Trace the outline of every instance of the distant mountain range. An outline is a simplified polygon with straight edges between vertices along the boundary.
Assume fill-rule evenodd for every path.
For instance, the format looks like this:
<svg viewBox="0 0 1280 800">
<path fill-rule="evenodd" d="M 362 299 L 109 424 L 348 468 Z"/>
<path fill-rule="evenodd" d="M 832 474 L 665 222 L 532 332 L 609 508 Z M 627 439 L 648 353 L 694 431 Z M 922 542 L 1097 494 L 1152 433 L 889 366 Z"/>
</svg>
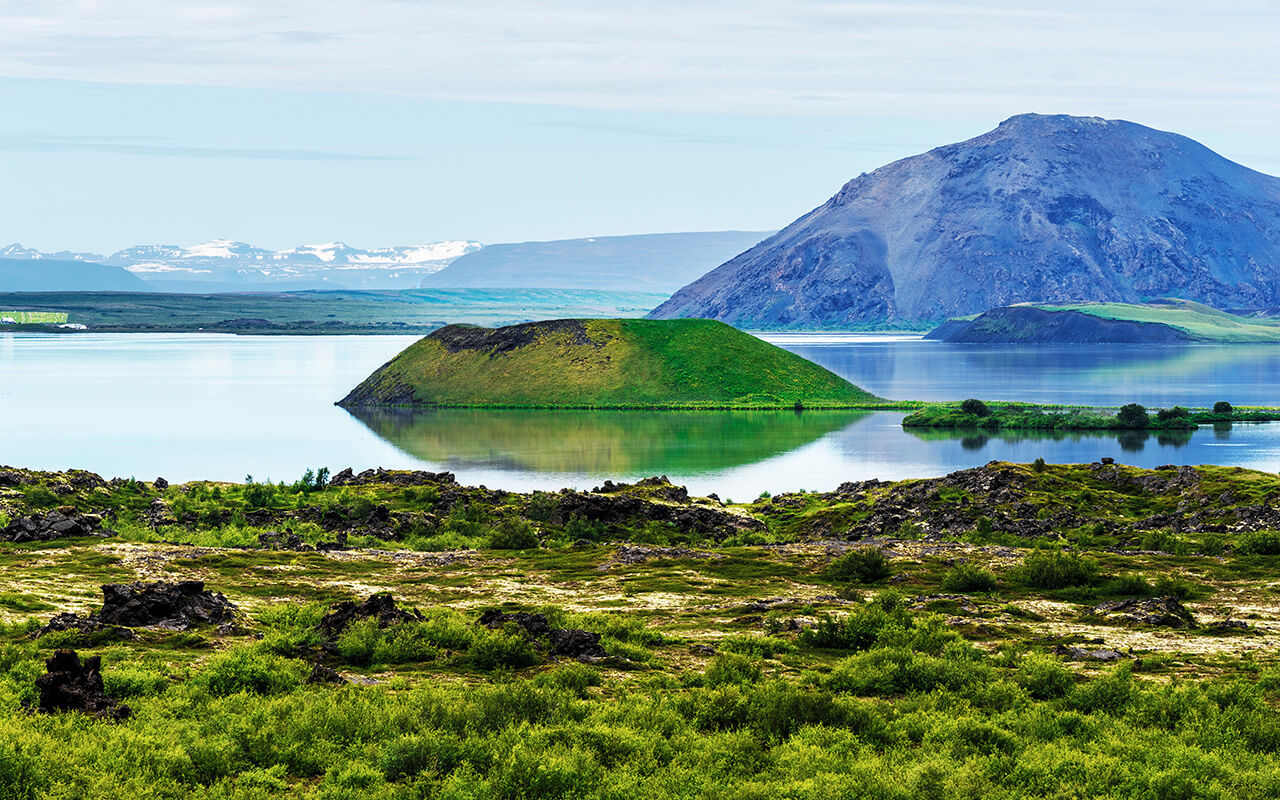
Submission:
<svg viewBox="0 0 1280 800">
<path fill-rule="evenodd" d="M 57 258 L 41 259 L 38 268 L 33 268 L 31 260 L 0 257 L 0 291 L 23 292 L 63 291 L 70 287 L 75 287 L 81 291 L 128 291 L 135 292 L 156 291 L 147 283 L 123 268 L 76 260 Z"/>
<path fill-rule="evenodd" d="M 821 329 L 923 325 L 1021 302 L 1146 301 L 1167 296 L 1195 300 L 1219 308 L 1256 309 L 1280 306 L 1280 181 L 1225 159 L 1191 139 L 1124 121 L 1030 114 L 1012 117 L 987 134 L 896 162 L 849 181 L 834 197 L 774 235 L 685 287 L 650 315 L 656 318 L 708 317 L 751 329 Z"/>
<path fill-rule="evenodd" d="M 769 232 L 720 231 L 617 236 L 490 245 L 461 257 L 443 269 L 422 279 L 420 288 L 540 288 L 672 292 L 761 241 Z"/>
<path fill-rule="evenodd" d="M 457 258 L 482 247 L 474 241 L 444 241 L 424 245 L 363 250 L 338 242 L 276 251 L 228 240 L 217 240 L 189 247 L 170 245 L 139 245 L 109 255 L 69 252 L 46 253 L 13 244 L 0 249 L 0 259 L 11 262 L 41 262 L 37 271 L 48 273 L 43 280 L 47 283 L 57 277 L 48 270 L 51 263 L 94 263 L 122 269 L 143 280 L 142 291 L 220 292 L 233 291 L 308 289 L 378 289 L 414 287 L 424 276 L 443 268 Z M 0 279 L 0 290 L 18 290 L 15 285 Z M 77 284 L 59 287 L 69 290 L 90 290 L 86 285 Z M 74 275 L 64 271 L 57 274 Z"/>
</svg>

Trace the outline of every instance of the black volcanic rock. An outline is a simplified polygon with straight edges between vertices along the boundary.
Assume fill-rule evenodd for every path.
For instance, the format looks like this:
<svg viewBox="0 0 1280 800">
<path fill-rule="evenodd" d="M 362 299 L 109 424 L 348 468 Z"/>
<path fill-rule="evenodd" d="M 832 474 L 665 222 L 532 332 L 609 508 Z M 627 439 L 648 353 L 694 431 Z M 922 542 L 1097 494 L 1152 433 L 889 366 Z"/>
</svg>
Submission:
<svg viewBox="0 0 1280 800">
<path fill-rule="evenodd" d="M 1023 302 L 1142 301 L 1171 296 L 1196 300 L 1218 308 L 1262 309 L 1280 305 L 1280 180 L 1231 162 L 1190 139 L 1128 122 L 1065 116 L 1020 115 L 982 136 L 901 160 L 850 181 L 825 204 L 686 287 L 650 314 L 653 318 L 709 317 L 747 328 L 836 328 L 880 324 L 922 324 Z"/>
</svg>

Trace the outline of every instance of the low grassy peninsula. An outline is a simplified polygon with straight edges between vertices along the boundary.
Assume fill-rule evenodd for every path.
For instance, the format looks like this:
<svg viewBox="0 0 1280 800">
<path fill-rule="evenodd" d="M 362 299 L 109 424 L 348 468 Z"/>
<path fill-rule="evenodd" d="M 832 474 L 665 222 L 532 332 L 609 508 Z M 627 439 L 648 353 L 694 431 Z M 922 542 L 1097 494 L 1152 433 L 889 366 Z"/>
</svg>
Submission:
<svg viewBox="0 0 1280 800">
<path fill-rule="evenodd" d="M 493 329 L 456 325 L 447 326 L 418 341 L 371 375 L 338 404 L 347 407 L 406 406 L 445 407 L 639 409 L 692 409 L 851 408 L 875 403 L 880 399 L 816 364 L 718 321 L 704 320 L 563 319 Z"/>
<path fill-rule="evenodd" d="M 901 423 L 906 428 L 942 428 L 999 430 L 1114 431 L 1138 430 L 1157 431 L 1190 431 L 1202 424 L 1245 422 L 1267 422 L 1280 420 L 1280 408 L 1234 408 L 1221 402 L 1215 409 L 1188 409 L 1177 407 L 1149 411 L 1141 405 L 1131 404 L 1117 410 L 1092 407 L 1052 406 L 1018 403 L 985 403 L 974 398 L 960 403 L 930 404 L 906 416 Z"/>
<path fill-rule="evenodd" d="M 1107 303 L 1056 304 L 1022 304 L 994 309 L 974 316 L 949 320 L 925 337 L 955 343 L 1012 343 L 1033 344 L 1124 343 L 1164 344 L 1187 343 L 1280 343 L 1280 320 L 1227 313 L 1203 304 L 1179 299 L 1167 299 L 1141 304 Z"/>
<path fill-rule="evenodd" d="M 1104 463 L 1037 466 L 995 463 L 929 480 L 845 483 L 833 491 L 785 493 L 740 503 L 695 497 L 659 478 L 580 491 L 514 493 L 461 485 L 446 473 L 320 471 L 290 485 L 106 480 L 89 472 L 0 471 L 0 797 L 39 800 L 74 797 L 343 800 L 566 798 L 867 798 L 873 800 L 1004 798 L 1273 798 L 1280 794 L 1280 603 L 1274 581 L 1280 562 L 1280 477 L 1232 467 L 1142 469 Z"/>
</svg>

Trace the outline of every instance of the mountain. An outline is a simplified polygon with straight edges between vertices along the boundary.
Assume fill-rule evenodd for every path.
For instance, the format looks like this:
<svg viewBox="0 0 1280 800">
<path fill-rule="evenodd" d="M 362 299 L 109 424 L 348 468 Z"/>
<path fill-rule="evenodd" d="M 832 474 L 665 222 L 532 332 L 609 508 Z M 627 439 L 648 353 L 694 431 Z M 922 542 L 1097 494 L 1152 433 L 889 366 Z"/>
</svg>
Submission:
<svg viewBox="0 0 1280 800">
<path fill-rule="evenodd" d="M 441 269 L 458 257 L 482 247 L 473 241 L 446 241 L 423 245 L 362 250 L 339 242 L 276 251 L 228 240 L 216 240 L 189 247 L 173 245 L 139 245 L 105 256 L 88 253 L 44 253 L 15 244 L 0 250 L 0 258 L 47 260 L 51 258 L 97 262 L 126 269 L 148 282 L 150 291 L 209 292 L 320 289 L 365 289 L 414 288 L 424 276 Z"/>
<path fill-rule="evenodd" d="M 769 233 L 728 231 L 637 235 L 489 245 L 478 251 L 464 255 L 440 271 L 423 278 L 420 288 L 543 288 L 654 291 L 668 294 L 765 238 Z"/>
<path fill-rule="evenodd" d="M 449 324 L 418 341 L 373 373 L 338 404 L 347 407 L 380 406 L 570 408 L 790 408 L 849 407 L 878 399 L 824 368 L 758 338 L 711 320 L 561 319 L 491 329 Z"/>
<path fill-rule="evenodd" d="M 33 259 L 0 258 L 0 292 L 39 292 L 79 290 L 84 291 L 120 291 L 135 292 L 148 290 L 148 284 L 124 269 L 87 262 L 41 258 L 35 264 Z"/>
<path fill-rule="evenodd" d="M 895 162 L 849 181 L 835 196 L 770 238 L 685 287 L 650 315 L 655 318 L 708 317 L 751 328 L 834 329 L 882 325 L 915 326 L 1022 302 L 1140 302 L 1163 297 L 1192 299 L 1220 308 L 1265 308 L 1280 305 L 1280 181 L 1225 159 L 1191 139 L 1124 121 L 1029 114 L 1010 118 L 985 135 Z"/>
</svg>

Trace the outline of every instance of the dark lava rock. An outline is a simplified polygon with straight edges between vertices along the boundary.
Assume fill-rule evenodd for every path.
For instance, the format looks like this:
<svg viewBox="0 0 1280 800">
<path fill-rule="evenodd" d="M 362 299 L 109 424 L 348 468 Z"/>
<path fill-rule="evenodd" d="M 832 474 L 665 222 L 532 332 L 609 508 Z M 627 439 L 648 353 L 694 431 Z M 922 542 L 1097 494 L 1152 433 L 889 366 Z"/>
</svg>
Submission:
<svg viewBox="0 0 1280 800">
<path fill-rule="evenodd" d="M 88 636 L 101 634 L 122 640 L 137 640 L 137 634 L 127 628 L 103 623 L 97 616 L 81 616 L 68 612 L 63 612 L 52 617 L 48 623 L 33 635 L 35 639 L 54 632 L 73 631 Z"/>
<path fill-rule="evenodd" d="M 301 538 L 290 529 L 284 532 L 274 531 L 266 531 L 258 535 L 259 545 L 266 549 L 296 551 L 304 552 L 314 550 L 311 546 L 303 542 Z"/>
<path fill-rule="evenodd" d="M 104 603 L 99 619 L 104 623 L 134 627 L 155 627 L 179 631 L 190 630 L 201 624 L 216 624 L 232 621 L 237 608 L 221 594 L 205 590 L 202 581 L 187 581 L 174 584 L 164 582 L 103 585 Z"/>
<path fill-rule="evenodd" d="M 1089 650 L 1085 648 L 1058 644 L 1050 651 L 1060 657 L 1068 660 L 1079 661 L 1093 660 L 1102 661 L 1119 661 L 1127 656 L 1115 650 L 1106 649 Z"/>
<path fill-rule="evenodd" d="M 549 521 L 553 524 L 563 525 L 575 516 L 590 521 L 608 524 L 620 524 L 631 521 L 653 521 L 670 523 L 681 530 L 706 534 L 727 536 L 744 531 L 764 530 L 764 523 L 755 518 L 707 506 L 678 505 L 652 501 L 628 494 L 571 493 L 561 495 Z"/>
<path fill-rule="evenodd" d="M 20 486 L 24 483 L 22 476 L 16 472 L 8 471 L 0 471 L 0 488 L 10 488 Z"/>
<path fill-rule="evenodd" d="M 169 488 L 169 482 L 165 478 L 161 477 L 157 477 L 153 482 L 154 488 L 158 490 L 163 490 Z"/>
<path fill-rule="evenodd" d="M 311 672 L 306 681 L 311 684 L 325 683 L 344 684 L 348 683 L 348 680 L 335 670 L 319 663 L 315 663 Z"/>
<path fill-rule="evenodd" d="M 355 486 L 384 483 L 400 486 L 415 486 L 429 484 L 456 484 L 455 474 L 446 471 L 438 473 L 418 470 L 412 471 L 389 471 L 382 468 L 364 470 L 356 475 L 351 468 L 345 468 L 331 477 L 329 484 L 333 486 Z"/>
<path fill-rule="evenodd" d="M 1110 621 L 1126 624 L 1140 624 L 1176 628 L 1187 628 L 1196 627 L 1196 620 L 1177 598 L 1172 595 L 1154 598 L 1135 598 L 1105 602 L 1093 607 L 1092 612 L 1106 618 Z"/>
<path fill-rule="evenodd" d="M 623 483 L 616 484 L 609 480 L 605 481 L 603 485 L 592 489 L 592 493 L 599 494 L 612 494 L 622 492 L 629 489 L 638 490 L 644 495 L 651 498 L 678 503 L 686 503 L 690 500 L 686 487 L 673 485 L 666 475 L 641 479 L 634 485 Z"/>
<path fill-rule="evenodd" d="M 75 711 L 92 714 L 107 720 L 123 720 L 131 716 L 131 708 L 105 695 L 99 656 L 88 657 L 82 662 L 75 650 L 58 650 L 46 662 L 47 674 L 36 678 L 36 685 L 40 693 L 38 711 L 49 714 L 65 711 Z"/>
<path fill-rule="evenodd" d="M 550 655 L 567 657 L 589 662 L 605 658 L 607 654 L 600 642 L 600 634 L 578 629 L 559 629 L 551 627 L 545 615 L 537 613 L 521 612 L 503 612 L 491 608 L 481 615 L 479 622 L 494 630 L 510 623 L 520 628 L 526 637 L 544 647 Z"/>
<path fill-rule="evenodd" d="M 0 531 L 0 540 L 18 543 L 38 541 L 48 541 L 64 538 L 107 535 L 100 531 L 102 517 L 91 514 L 68 514 L 55 510 L 47 513 L 16 517 Z"/>
<path fill-rule="evenodd" d="M 332 605 L 329 613 L 325 615 L 317 625 L 317 629 L 326 639 L 333 640 L 338 638 L 352 622 L 365 619 L 375 619 L 379 628 L 384 628 L 396 623 L 420 621 L 424 618 L 419 612 L 400 608 L 390 593 L 377 593 L 370 596 L 363 602 L 345 601 Z"/>
</svg>

